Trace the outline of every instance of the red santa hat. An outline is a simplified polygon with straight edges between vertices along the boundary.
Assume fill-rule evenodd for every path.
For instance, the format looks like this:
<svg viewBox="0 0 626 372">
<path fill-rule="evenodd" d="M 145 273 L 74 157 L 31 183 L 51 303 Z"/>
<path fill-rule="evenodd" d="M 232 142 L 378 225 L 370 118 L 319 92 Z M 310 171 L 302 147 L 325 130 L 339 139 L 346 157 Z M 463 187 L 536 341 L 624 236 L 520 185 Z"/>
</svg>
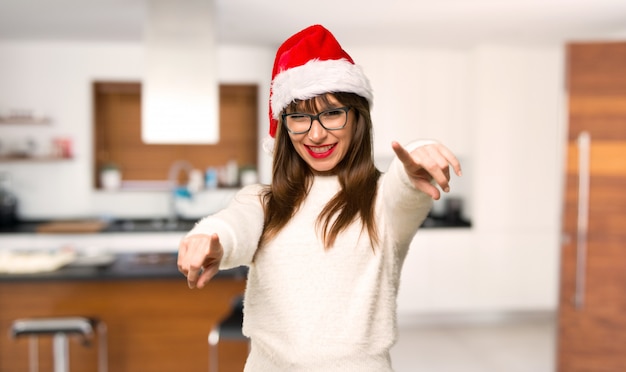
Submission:
<svg viewBox="0 0 626 372">
<path fill-rule="evenodd" d="M 367 99 L 372 104 L 373 96 L 369 81 L 362 70 L 342 48 L 336 39 L 327 29 L 320 25 L 313 25 L 297 33 L 284 42 L 278 49 L 273 67 L 270 94 L 270 107 L 269 111 L 270 121 L 269 135 L 275 138 L 279 116 L 282 110 L 295 100 L 306 100 L 327 92 L 349 92 L 357 94 Z"/>
</svg>

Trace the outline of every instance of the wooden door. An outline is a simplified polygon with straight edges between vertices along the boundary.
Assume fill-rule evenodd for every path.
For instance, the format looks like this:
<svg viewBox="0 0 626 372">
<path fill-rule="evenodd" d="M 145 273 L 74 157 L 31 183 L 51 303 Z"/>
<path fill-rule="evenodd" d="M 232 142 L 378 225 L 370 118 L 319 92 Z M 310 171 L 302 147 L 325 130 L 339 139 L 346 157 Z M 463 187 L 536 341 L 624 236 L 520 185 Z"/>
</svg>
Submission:
<svg viewBox="0 0 626 372">
<path fill-rule="evenodd" d="M 567 51 L 569 106 L 569 125 L 563 222 L 564 242 L 562 246 L 558 339 L 558 372 L 626 372 L 626 43 L 586 43 L 569 45 Z"/>
</svg>

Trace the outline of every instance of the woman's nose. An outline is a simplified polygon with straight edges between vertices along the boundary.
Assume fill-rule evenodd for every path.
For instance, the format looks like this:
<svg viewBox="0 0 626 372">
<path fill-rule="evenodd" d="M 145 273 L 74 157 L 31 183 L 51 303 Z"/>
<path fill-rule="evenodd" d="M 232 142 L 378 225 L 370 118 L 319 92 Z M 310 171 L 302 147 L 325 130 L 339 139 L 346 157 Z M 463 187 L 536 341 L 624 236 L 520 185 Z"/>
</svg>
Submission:
<svg viewBox="0 0 626 372">
<path fill-rule="evenodd" d="M 327 134 L 327 130 L 323 127 L 319 121 L 320 120 L 313 120 L 313 122 L 310 129 L 308 134 L 308 138 L 314 142 L 320 142 L 325 138 Z"/>
</svg>

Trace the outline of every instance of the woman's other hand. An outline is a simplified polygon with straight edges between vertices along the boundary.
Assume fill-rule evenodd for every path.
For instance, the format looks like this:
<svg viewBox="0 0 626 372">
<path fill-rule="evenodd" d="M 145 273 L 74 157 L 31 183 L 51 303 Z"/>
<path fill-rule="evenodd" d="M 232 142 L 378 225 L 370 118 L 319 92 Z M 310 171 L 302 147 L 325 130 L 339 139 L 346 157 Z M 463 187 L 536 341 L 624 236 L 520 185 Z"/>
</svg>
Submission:
<svg viewBox="0 0 626 372">
<path fill-rule="evenodd" d="M 394 141 L 392 147 L 398 158 L 403 164 L 406 172 L 415 188 L 429 195 L 436 200 L 440 199 L 441 194 L 438 188 L 433 185 L 432 180 L 445 192 L 449 192 L 450 168 L 451 165 L 458 177 L 461 176 L 461 169 L 459 161 L 453 153 L 443 145 L 438 143 L 429 144 L 421 146 L 409 152 L 398 143 Z"/>
<path fill-rule="evenodd" d="M 177 262 L 179 271 L 184 274 L 187 278 L 189 288 L 203 288 L 219 270 L 219 265 L 223 255 L 223 248 L 219 240 L 218 234 L 206 235 L 199 234 L 197 235 L 192 235 L 183 239 L 179 245 L 178 258 Z"/>
</svg>

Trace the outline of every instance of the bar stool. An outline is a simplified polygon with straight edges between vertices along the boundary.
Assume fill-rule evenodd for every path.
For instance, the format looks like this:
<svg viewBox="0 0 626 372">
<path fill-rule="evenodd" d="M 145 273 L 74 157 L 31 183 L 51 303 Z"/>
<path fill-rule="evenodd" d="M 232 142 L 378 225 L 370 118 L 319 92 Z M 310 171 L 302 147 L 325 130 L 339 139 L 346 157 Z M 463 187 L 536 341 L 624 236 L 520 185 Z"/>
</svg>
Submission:
<svg viewBox="0 0 626 372">
<path fill-rule="evenodd" d="M 97 329 L 98 339 L 98 372 L 107 372 L 107 343 L 106 339 L 107 331 L 105 323 L 94 318 L 76 317 L 56 317 L 52 318 L 38 318 L 20 319 L 13 321 L 11 329 L 11 334 L 13 338 L 24 337 L 29 336 L 29 372 L 37 372 L 39 368 L 38 343 L 39 336 L 46 335 L 53 335 L 53 358 L 54 372 L 69 372 L 69 353 L 68 336 L 80 336 L 83 346 L 89 346 L 95 334 L 94 329 Z"/>
<path fill-rule="evenodd" d="M 243 296 L 238 296 L 232 303 L 230 313 L 213 327 L 210 332 L 208 338 L 210 360 L 209 367 L 209 372 L 218 372 L 218 345 L 221 340 L 240 341 L 245 341 L 250 348 L 249 339 L 242 333 L 243 315 Z"/>
</svg>

